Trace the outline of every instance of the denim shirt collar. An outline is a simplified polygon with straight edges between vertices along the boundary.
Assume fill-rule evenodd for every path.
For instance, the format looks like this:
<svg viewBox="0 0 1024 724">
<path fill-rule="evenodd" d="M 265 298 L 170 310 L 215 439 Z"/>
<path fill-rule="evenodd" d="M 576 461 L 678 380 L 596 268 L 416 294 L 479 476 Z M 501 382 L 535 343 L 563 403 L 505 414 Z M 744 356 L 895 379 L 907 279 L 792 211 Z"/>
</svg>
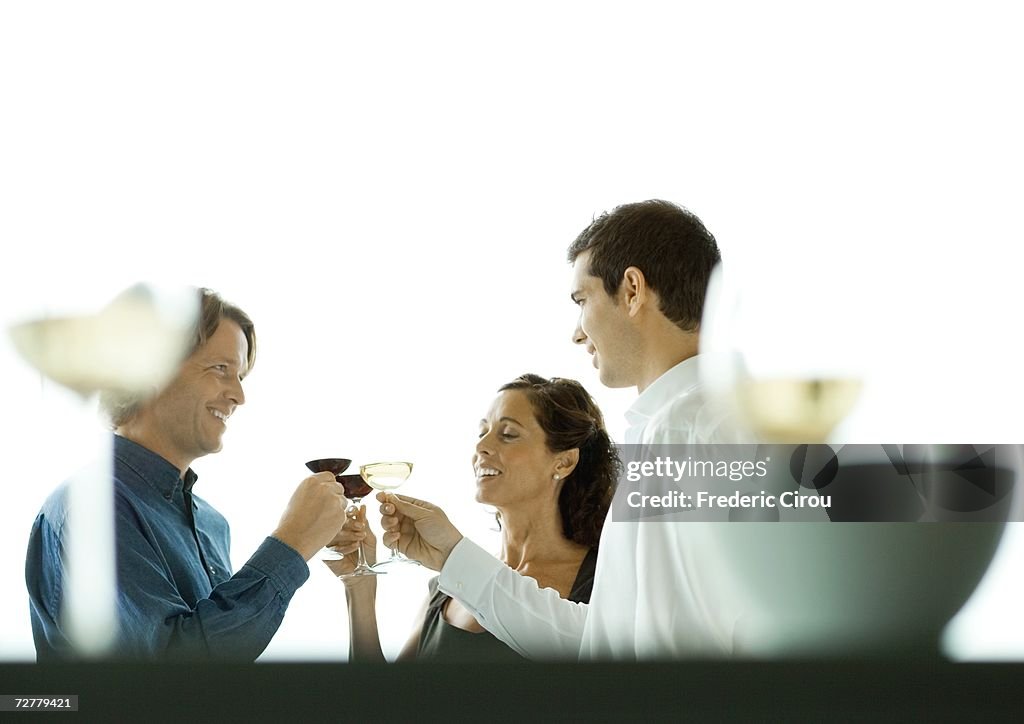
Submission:
<svg viewBox="0 0 1024 724">
<path fill-rule="evenodd" d="M 198 477 L 191 468 L 186 470 L 183 481 L 178 468 L 154 452 L 122 436 L 114 435 L 114 455 L 119 461 L 133 470 L 145 481 L 164 497 L 169 499 L 177 491 L 190 492 Z"/>
</svg>

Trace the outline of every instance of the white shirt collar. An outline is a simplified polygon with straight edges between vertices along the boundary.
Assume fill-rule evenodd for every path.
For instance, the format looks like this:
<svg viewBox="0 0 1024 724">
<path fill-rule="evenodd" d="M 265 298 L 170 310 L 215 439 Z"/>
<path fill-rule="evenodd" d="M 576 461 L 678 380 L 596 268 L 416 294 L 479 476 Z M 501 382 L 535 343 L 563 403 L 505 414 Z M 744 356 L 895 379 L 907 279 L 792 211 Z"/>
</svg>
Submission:
<svg viewBox="0 0 1024 724">
<path fill-rule="evenodd" d="M 700 382 L 698 371 L 698 357 L 694 356 L 684 360 L 665 372 L 644 390 L 625 413 L 626 421 L 630 428 L 639 426 L 658 412 L 666 401 L 682 395 L 698 387 Z"/>
</svg>

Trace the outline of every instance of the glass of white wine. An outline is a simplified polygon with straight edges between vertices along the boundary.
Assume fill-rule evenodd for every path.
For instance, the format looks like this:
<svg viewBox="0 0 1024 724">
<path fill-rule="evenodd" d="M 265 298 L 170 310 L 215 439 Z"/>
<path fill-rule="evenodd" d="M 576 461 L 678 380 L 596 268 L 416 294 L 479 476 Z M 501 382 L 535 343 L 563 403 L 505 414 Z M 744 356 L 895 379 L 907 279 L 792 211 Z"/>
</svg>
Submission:
<svg viewBox="0 0 1024 724">
<path fill-rule="evenodd" d="M 824 443 L 854 406 L 860 393 L 861 383 L 858 379 L 837 377 L 774 377 L 765 379 L 745 379 L 738 383 L 736 393 L 741 413 L 749 425 L 767 442 L 801 444 Z"/>
<path fill-rule="evenodd" d="M 700 372 L 712 395 L 727 404 L 763 443 L 816 444 L 828 442 L 839 425 L 856 406 L 862 388 L 862 349 L 858 348 L 860 324 L 848 311 L 851 300 L 809 289 L 799 276 L 780 269 L 776 275 L 762 267 L 757 273 L 725 272 L 720 264 L 711 277 L 701 328 Z"/>
<path fill-rule="evenodd" d="M 360 474 L 367 484 L 376 490 L 385 491 L 392 491 L 401 486 L 410 475 L 414 464 L 407 462 L 377 462 L 360 466 Z M 409 558 L 400 552 L 396 543 L 391 549 L 391 557 L 376 564 L 372 568 L 376 568 L 399 562 L 420 565 L 418 561 Z"/>
</svg>

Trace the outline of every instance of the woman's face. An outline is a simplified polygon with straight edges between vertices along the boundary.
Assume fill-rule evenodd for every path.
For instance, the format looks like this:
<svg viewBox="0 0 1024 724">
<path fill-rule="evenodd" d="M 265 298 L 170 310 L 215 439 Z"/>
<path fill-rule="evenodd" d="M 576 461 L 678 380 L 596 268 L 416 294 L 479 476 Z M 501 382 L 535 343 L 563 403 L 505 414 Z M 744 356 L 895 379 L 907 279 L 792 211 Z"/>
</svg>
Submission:
<svg viewBox="0 0 1024 724">
<path fill-rule="evenodd" d="M 497 396 L 484 419 L 479 423 L 479 438 L 473 458 L 473 464 L 477 485 L 476 501 L 500 508 L 523 501 L 535 501 L 557 495 L 559 481 L 554 480 L 559 454 L 550 452 L 547 448 L 544 433 L 536 419 L 532 405 L 525 394 L 518 390 L 505 390 Z"/>
</svg>

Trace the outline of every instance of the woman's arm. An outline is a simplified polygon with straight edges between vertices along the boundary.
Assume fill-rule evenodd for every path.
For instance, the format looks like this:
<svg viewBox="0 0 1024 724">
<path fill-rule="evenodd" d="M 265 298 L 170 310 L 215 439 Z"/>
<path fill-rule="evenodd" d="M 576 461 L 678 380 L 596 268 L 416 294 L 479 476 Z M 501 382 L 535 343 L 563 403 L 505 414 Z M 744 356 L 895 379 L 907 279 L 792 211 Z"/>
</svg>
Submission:
<svg viewBox="0 0 1024 724">
<path fill-rule="evenodd" d="M 382 662 L 386 661 L 381 648 L 376 613 L 376 598 L 377 582 L 375 576 L 361 576 L 341 579 L 345 587 L 350 637 L 349 660 L 361 662 Z M 350 516 L 336 538 L 328 546 L 344 555 L 344 559 L 325 562 L 334 574 L 339 577 L 352 572 L 356 566 L 358 541 L 362 535 L 361 545 L 366 563 L 372 566 L 376 561 L 376 540 L 367 523 L 365 506 L 361 506 L 355 516 Z"/>
<path fill-rule="evenodd" d="M 345 586 L 350 636 L 349 661 L 360 662 L 386 662 L 380 642 L 376 610 L 377 579 L 373 576 L 341 578 Z M 354 535 L 365 534 L 362 542 L 364 558 L 369 566 L 376 562 L 376 540 L 367 523 L 365 507 L 361 507 L 355 518 L 350 518 L 330 547 L 346 555 L 343 559 L 336 561 L 324 561 L 336 576 L 353 571 L 356 563 Z M 396 661 L 415 660 L 420 638 L 425 623 L 428 600 L 424 600 L 415 618 L 416 624 Z"/>
<path fill-rule="evenodd" d="M 381 646 L 375 608 L 376 590 L 376 581 L 370 577 L 365 577 L 372 580 L 366 581 L 364 585 L 345 586 L 348 612 L 350 641 L 349 654 L 349 661 L 358 662 L 386 662 Z"/>
</svg>

